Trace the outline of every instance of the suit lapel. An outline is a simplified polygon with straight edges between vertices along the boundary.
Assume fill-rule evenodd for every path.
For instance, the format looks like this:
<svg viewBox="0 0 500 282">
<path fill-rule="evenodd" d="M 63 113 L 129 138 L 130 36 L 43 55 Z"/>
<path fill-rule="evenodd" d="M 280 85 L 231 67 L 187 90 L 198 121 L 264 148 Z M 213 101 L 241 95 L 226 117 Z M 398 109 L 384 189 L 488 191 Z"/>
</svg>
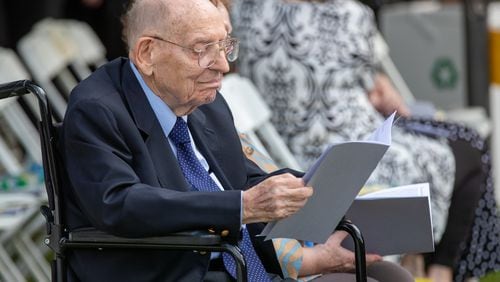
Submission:
<svg viewBox="0 0 500 282">
<path fill-rule="evenodd" d="M 122 91 L 131 115 L 135 122 L 137 127 L 140 131 L 155 167 L 156 173 L 161 186 L 182 191 L 188 191 L 190 186 L 185 179 L 182 172 L 177 164 L 177 160 L 163 131 L 148 101 L 127 60 L 123 68 L 122 77 Z"/>
<path fill-rule="evenodd" d="M 219 164 L 221 163 L 219 159 L 223 154 L 223 148 L 221 148 L 220 143 L 216 134 L 215 130 L 208 125 L 204 114 L 201 110 L 197 109 L 188 117 L 188 126 L 198 149 L 206 159 L 209 165 L 211 170 L 218 178 L 225 190 L 234 189 Z"/>
</svg>

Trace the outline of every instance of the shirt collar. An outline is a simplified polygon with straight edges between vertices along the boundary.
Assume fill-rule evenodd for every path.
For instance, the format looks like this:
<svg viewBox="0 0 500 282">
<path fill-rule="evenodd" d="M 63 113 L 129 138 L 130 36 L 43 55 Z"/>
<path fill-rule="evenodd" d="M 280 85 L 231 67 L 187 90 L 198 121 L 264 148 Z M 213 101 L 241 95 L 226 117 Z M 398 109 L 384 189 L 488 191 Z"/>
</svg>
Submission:
<svg viewBox="0 0 500 282">
<path fill-rule="evenodd" d="M 167 137 L 174 126 L 176 121 L 177 117 L 165 102 L 160 99 L 149 87 L 144 80 L 131 60 L 130 64 L 134 74 L 139 82 L 141 87 L 145 93 L 149 103 L 151 106 L 161 126 L 164 133 Z M 181 116 L 186 122 L 187 120 L 187 116 Z"/>
</svg>

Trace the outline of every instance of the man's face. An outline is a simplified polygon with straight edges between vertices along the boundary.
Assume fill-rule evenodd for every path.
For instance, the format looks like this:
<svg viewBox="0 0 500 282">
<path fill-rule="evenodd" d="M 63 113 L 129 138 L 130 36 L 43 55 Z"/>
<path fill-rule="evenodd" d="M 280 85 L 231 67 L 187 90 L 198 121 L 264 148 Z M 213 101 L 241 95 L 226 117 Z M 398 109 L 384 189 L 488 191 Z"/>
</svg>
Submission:
<svg viewBox="0 0 500 282">
<path fill-rule="evenodd" d="M 229 72 L 229 66 L 223 51 L 219 52 L 213 65 L 208 68 L 200 67 L 198 61 L 199 53 L 159 40 L 154 40 L 153 73 L 149 80 L 153 90 L 178 116 L 188 114 L 201 105 L 213 102 L 216 94 L 216 90 L 220 88 L 223 73 Z M 193 9 L 181 15 L 171 29 L 170 34 L 158 34 L 163 38 L 183 46 L 200 49 L 206 44 L 222 40 L 227 37 L 227 33 L 222 15 L 214 6 L 209 3 L 206 9 Z"/>
</svg>

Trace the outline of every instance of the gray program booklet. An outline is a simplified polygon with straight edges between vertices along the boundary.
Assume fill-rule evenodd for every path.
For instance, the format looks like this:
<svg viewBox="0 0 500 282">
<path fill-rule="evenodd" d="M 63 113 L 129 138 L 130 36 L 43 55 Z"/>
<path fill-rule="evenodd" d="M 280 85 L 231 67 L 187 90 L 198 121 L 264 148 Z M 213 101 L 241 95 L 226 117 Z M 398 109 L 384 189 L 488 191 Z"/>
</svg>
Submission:
<svg viewBox="0 0 500 282">
<path fill-rule="evenodd" d="M 306 184 L 313 187 L 314 192 L 303 208 L 296 213 L 284 219 L 267 224 L 261 234 L 267 239 L 278 238 L 291 238 L 319 243 L 324 243 L 333 232 L 374 169 L 391 144 L 391 131 L 396 112 L 394 113 L 364 141 L 350 141 L 329 146 L 307 172 L 303 178 Z"/>
<path fill-rule="evenodd" d="M 365 249 L 367 253 L 376 253 L 380 255 L 389 255 L 407 253 L 422 253 L 434 251 L 434 241 L 432 227 L 430 195 L 428 182 L 410 185 L 388 188 L 356 197 L 345 216 L 354 223 L 361 231 L 365 241 Z M 347 248 L 353 250 L 352 240 L 344 240 L 342 245 Z"/>
</svg>

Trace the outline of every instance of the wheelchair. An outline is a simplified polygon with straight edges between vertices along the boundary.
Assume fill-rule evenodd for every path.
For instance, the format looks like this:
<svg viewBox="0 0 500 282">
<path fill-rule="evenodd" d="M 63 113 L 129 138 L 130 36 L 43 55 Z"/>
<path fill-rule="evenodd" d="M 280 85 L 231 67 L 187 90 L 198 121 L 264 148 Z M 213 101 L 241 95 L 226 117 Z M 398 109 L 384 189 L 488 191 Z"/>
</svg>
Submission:
<svg viewBox="0 0 500 282">
<path fill-rule="evenodd" d="M 143 238 L 127 238 L 119 237 L 91 228 L 70 231 L 66 228 L 63 220 L 62 199 L 64 176 L 64 171 L 58 151 L 58 129 L 60 125 L 53 122 L 50 104 L 45 92 L 40 86 L 29 80 L 19 80 L 0 85 L 0 99 L 24 95 L 30 93 L 36 96 L 39 108 L 38 123 L 41 145 L 45 181 L 48 203 L 39 209 L 46 220 L 46 236 L 44 242 L 54 253 L 54 257 L 51 263 L 51 269 L 52 281 L 66 281 L 66 252 L 70 249 L 88 248 L 93 249 L 114 248 L 137 249 L 154 249 L 179 250 L 205 252 L 227 252 L 235 259 L 237 267 L 237 281 L 247 281 L 247 272 L 245 259 L 237 245 L 232 242 L 225 241 L 220 235 L 198 230 L 174 233 L 167 236 Z M 348 232 L 354 240 L 356 269 L 356 281 L 361 282 L 366 281 L 366 269 L 364 241 L 360 230 L 352 223 L 343 219 L 336 229 Z"/>
</svg>

